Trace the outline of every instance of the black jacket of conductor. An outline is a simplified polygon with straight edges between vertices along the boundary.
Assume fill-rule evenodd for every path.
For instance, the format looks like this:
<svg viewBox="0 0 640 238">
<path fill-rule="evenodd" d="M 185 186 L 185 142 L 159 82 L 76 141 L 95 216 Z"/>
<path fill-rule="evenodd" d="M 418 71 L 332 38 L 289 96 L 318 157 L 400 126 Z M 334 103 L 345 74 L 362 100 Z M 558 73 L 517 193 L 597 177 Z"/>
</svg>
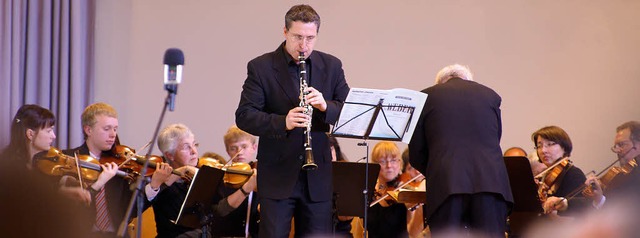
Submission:
<svg viewBox="0 0 640 238">
<path fill-rule="evenodd" d="M 448 81 L 428 88 L 424 90 L 428 97 L 409 146 L 411 165 L 424 174 L 427 182 L 426 188 L 427 196 L 424 216 L 427 220 L 444 201 L 452 194 L 473 194 L 486 192 L 500 194 L 507 203 L 514 204 L 508 177 L 500 146 L 500 142 L 502 130 L 500 105 L 501 97 L 493 90 L 476 82 L 457 78 L 453 78 Z"/>
</svg>

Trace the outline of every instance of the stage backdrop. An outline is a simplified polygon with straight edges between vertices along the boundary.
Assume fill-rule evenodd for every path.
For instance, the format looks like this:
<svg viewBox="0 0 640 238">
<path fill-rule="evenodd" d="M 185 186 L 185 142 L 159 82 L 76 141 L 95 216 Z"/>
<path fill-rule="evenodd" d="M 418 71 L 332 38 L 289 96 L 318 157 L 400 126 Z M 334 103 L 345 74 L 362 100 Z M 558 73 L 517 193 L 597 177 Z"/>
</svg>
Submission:
<svg viewBox="0 0 640 238">
<path fill-rule="evenodd" d="M 640 120 L 637 98 L 640 80 L 640 2 L 624 0 L 600 1 L 505 1 L 441 0 L 419 1 L 409 0 L 387 1 L 278 1 L 139 0 L 135 1 L 97 1 L 95 62 L 96 82 L 94 101 L 102 101 L 112 104 L 120 113 L 120 135 L 123 143 L 136 148 L 150 140 L 166 95 L 162 84 L 163 72 L 162 58 L 165 50 L 171 47 L 181 48 L 185 53 L 184 79 L 179 88 L 174 112 L 168 112 L 163 124 L 181 122 L 192 128 L 201 145 L 200 152 L 211 151 L 225 154 L 222 136 L 233 122 L 242 84 L 246 77 L 246 63 L 254 57 L 273 50 L 283 41 L 284 14 L 293 4 L 310 3 L 323 18 L 315 49 L 330 53 L 342 59 L 348 82 L 353 87 L 388 89 L 398 87 L 420 90 L 432 85 L 437 71 L 448 64 L 457 63 L 468 65 L 475 75 L 476 81 L 491 87 L 502 96 L 503 135 L 502 142 L 503 149 L 519 145 L 532 153 L 531 133 L 544 126 L 556 125 L 566 129 L 574 144 L 573 161 L 585 171 L 598 170 L 616 158 L 611 151 L 616 126 L 628 120 Z M 353 161 L 365 156 L 365 149 L 357 146 L 358 140 L 339 139 L 348 158 Z"/>
</svg>

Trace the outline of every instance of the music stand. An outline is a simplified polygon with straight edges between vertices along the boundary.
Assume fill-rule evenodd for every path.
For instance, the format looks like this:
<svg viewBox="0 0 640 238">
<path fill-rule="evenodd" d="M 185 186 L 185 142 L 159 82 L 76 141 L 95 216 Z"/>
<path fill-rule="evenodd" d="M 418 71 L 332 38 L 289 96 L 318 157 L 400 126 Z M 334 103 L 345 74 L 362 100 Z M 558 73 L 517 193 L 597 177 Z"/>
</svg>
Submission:
<svg viewBox="0 0 640 238">
<path fill-rule="evenodd" d="M 213 200 L 218 187 L 222 180 L 225 172 L 219 169 L 207 166 L 202 166 L 193 178 L 186 197 L 181 207 L 179 214 L 174 223 L 182 226 L 194 228 L 194 229 L 201 228 L 202 230 L 202 237 L 207 237 L 208 230 L 208 226 L 213 216 L 212 211 Z"/>
<path fill-rule="evenodd" d="M 334 203 L 336 215 L 345 216 L 351 216 L 364 217 L 365 213 L 365 207 L 369 206 L 362 199 L 362 193 L 361 189 L 366 186 L 368 190 L 373 190 L 377 176 L 380 170 L 380 165 L 376 164 L 370 164 L 371 168 L 368 172 L 368 176 L 365 176 L 366 170 L 366 163 L 348 162 L 339 162 L 333 161 L 333 191 L 335 199 Z M 364 181 L 359 178 L 367 177 L 369 181 Z M 368 194 L 368 200 L 370 200 L 373 194 Z"/>
<path fill-rule="evenodd" d="M 409 142 L 415 128 L 417 121 L 415 115 L 419 116 L 426 101 L 427 95 L 423 93 L 406 89 L 379 90 L 373 89 L 351 88 L 335 124 L 331 131 L 331 136 L 361 139 L 364 141 L 357 146 L 366 146 L 365 175 L 365 184 L 363 194 L 364 200 L 364 204 L 363 208 L 364 212 L 364 237 L 367 237 L 367 227 L 368 217 L 367 213 L 369 200 L 370 196 L 368 192 L 369 186 L 369 148 L 367 140 L 372 139 Z M 386 99 L 386 105 L 382 104 Z M 415 110 L 419 113 L 414 114 Z"/>
<path fill-rule="evenodd" d="M 503 158 L 506 166 L 509 179 L 514 200 L 514 205 L 511 213 L 509 216 L 509 222 L 511 234 L 517 236 L 521 235 L 532 222 L 534 222 L 543 211 L 537 192 L 537 186 L 534 181 L 533 175 L 529 161 L 526 157 L 520 156 L 508 156 Z"/>
</svg>

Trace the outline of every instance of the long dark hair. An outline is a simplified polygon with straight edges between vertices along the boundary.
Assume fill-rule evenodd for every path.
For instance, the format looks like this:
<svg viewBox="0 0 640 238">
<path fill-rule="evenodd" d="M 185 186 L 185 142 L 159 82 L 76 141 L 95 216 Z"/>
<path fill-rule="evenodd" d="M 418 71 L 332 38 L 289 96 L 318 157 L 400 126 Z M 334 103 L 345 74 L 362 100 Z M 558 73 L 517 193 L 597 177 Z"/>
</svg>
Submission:
<svg viewBox="0 0 640 238">
<path fill-rule="evenodd" d="M 29 129 L 37 132 L 41 129 L 55 125 L 55 117 L 52 112 L 47 109 L 37 105 L 31 104 L 26 104 L 19 108 L 11 124 L 11 133 L 9 145 L 2 150 L 2 159 L 11 159 L 16 161 L 14 162 L 27 162 L 30 160 L 28 151 L 29 142 L 25 132 Z"/>
</svg>

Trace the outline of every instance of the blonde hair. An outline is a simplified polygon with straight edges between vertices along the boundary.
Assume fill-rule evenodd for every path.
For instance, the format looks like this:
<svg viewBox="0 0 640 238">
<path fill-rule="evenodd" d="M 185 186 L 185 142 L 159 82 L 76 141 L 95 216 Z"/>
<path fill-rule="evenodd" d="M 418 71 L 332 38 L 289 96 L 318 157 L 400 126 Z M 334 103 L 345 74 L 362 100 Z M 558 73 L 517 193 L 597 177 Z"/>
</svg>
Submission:
<svg viewBox="0 0 640 238">
<path fill-rule="evenodd" d="M 110 105 L 102 102 L 98 102 L 90 105 L 85 108 L 81 116 L 81 122 L 83 127 L 86 126 L 93 127 L 97 122 L 96 116 L 103 115 L 110 117 L 115 118 L 119 117 L 118 116 L 117 111 Z M 83 133 L 85 140 L 88 138 L 83 128 Z"/>
<path fill-rule="evenodd" d="M 375 145 L 372 151 L 372 161 L 376 163 L 380 163 L 378 162 L 383 158 L 391 156 L 391 157 L 395 158 L 399 158 L 400 156 L 400 151 L 398 147 L 394 142 L 388 141 L 381 141 Z"/>
<path fill-rule="evenodd" d="M 251 134 L 248 133 L 240 129 L 235 125 L 232 125 L 227 131 L 223 137 L 225 148 L 228 149 L 229 145 L 238 141 L 245 140 L 249 140 L 252 144 L 256 144 L 257 140 L 257 138 Z"/>
<path fill-rule="evenodd" d="M 464 80 L 473 81 L 473 75 L 468 67 L 463 65 L 458 64 L 454 64 L 445 67 L 438 72 L 436 76 L 435 83 L 438 84 L 446 83 L 449 80 L 453 78 L 460 78 Z"/>
</svg>

